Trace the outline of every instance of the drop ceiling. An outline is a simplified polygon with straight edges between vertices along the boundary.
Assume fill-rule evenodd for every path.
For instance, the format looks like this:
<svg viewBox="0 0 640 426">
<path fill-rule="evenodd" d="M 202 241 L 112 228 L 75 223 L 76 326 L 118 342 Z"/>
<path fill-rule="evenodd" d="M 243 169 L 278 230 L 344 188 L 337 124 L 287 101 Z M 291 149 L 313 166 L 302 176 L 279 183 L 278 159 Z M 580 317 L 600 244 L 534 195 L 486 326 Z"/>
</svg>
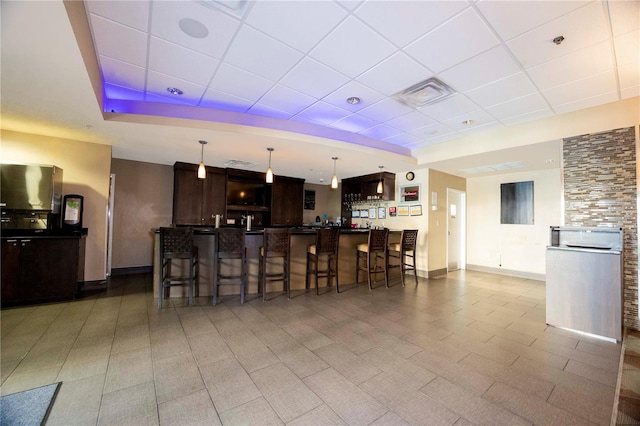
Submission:
<svg viewBox="0 0 640 426">
<path fill-rule="evenodd" d="M 220 155 L 213 157 L 207 145 L 207 164 L 222 166 L 227 160 L 245 161 L 263 166 L 269 141 L 277 145 L 274 158 L 288 150 L 302 149 L 291 160 L 305 161 L 294 173 L 313 182 L 323 181 L 307 161 L 328 157 L 321 176 L 331 175 L 333 154 L 347 160 L 338 166 L 357 174 L 368 167 L 373 173 L 384 160 L 399 171 L 419 166 L 413 153 L 426 147 L 458 140 L 467 136 L 639 96 L 640 4 L 636 1 L 228 1 L 135 1 L 85 1 L 86 20 L 102 81 L 103 112 L 124 116 L 140 113 L 182 119 L 197 117 L 230 125 L 248 126 L 272 131 L 267 138 L 250 146 L 251 155 L 241 149 L 242 139 L 228 134 L 235 151 L 219 145 Z M 393 96 L 432 77 L 453 88 L 453 96 L 415 108 Z M 188 137 L 189 155 L 199 156 L 198 139 L 208 139 L 201 126 L 149 126 L 159 140 L 167 139 L 163 132 L 173 135 L 184 151 Z M 111 138 L 115 158 L 141 159 L 143 149 L 154 162 L 172 164 L 177 154 L 167 145 L 173 158 L 161 158 L 161 153 L 149 154 L 149 142 L 129 143 Z M 468 175 L 464 170 L 499 164 L 482 158 L 487 164 L 464 163 L 459 174 Z M 268 139 L 290 131 L 304 136 L 297 140 Z M 119 137 L 126 135 L 126 118 L 120 120 Z M 528 160 L 512 154 L 504 164 Z M 109 125 L 88 124 L 104 132 Z M 360 98 L 360 103 L 348 103 L 350 97 Z M 565 37 L 561 44 L 553 43 L 557 36 Z M 247 144 L 253 135 L 245 130 Z M 171 94 L 170 87 L 182 94 Z M 8 61 L 3 57 L 3 72 Z"/>
</svg>

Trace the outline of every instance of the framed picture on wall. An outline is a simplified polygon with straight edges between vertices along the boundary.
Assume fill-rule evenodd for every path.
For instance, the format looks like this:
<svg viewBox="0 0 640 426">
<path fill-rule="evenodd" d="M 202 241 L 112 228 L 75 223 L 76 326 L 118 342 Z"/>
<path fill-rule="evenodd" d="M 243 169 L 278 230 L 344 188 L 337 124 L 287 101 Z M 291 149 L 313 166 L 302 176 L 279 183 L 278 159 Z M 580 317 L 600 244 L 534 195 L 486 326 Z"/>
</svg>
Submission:
<svg viewBox="0 0 640 426">
<path fill-rule="evenodd" d="M 397 209 L 397 215 L 400 216 L 408 216 L 409 214 L 409 206 L 398 206 Z"/>
<path fill-rule="evenodd" d="M 358 210 L 352 210 L 352 218 L 359 218 L 360 216 L 360 211 Z"/>
<path fill-rule="evenodd" d="M 386 217 L 386 208 L 384 207 L 379 207 L 378 210 L 378 218 L 381 219 L 385 219 Z"/>
<path fill-rule="evenodd" d="M 377 208 L 373 207 L 369 209 L 369 218 L 374 219 L 376 219 L 376 209 Z"/>
<path fill-rule="evenodd" d="M 363 218 L 368 218 L 369 216 L 369 210 L 365 210 L 367 209 L 363 210 L 360 210 L 360 217 Z"/>
<path fill-rule="evenodd" d="M 413 216 L 421 216 L 422 214 L 422 206 L 420 205 L 414 205 L 410 206 L 410 215 Z"/>
<path fill-rule="evenodd" d="M 397 214 L 397 207 L 393 206 L 391 207 L 389 207 L 389 216 L 391 217 L 395 217 Z"/>
<path fill-rule="evenodd" d="M 399 195 L 400 203 L 417 203 L 421 202 L 421 188 L 420 184 L 413 184 L 411 185 L 403 185 L 399 187 Z"/>
</svg>

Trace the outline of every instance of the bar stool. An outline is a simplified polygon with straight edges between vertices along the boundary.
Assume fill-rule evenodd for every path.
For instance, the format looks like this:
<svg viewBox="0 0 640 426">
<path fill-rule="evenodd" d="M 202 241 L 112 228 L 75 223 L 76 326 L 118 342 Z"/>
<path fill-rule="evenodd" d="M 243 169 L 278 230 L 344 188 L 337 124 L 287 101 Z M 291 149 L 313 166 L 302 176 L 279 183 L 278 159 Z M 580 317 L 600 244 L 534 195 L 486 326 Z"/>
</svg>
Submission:
<svg viewBox="0 0 640 426">
<path fill-rule="evenodd" d="M 389 259 L 388 268 L 401 268 L 401 279 L 403 288 L 405 284 L 405 275 L 406 271 L 414 271 L 414 275 L 416 286 L 418 282 L 417 274 L 415 260 L 416 262 L 416 247 L 418 230 L 403 230 L 401 236 L 400 243 L 391 243 L 388 247 L 388 261 Z M 398 259 L 398 264 L 391 264 L 391 258 Z M 411 259 L 411 263 L 407 263 L 407 258 Z"/>
<path fill-rule="evenodd" d="M 265 228 L 263 236 L 264 240 L 259 252 L 259 286 L 262 292 L 263 301 L 266 301 L 266 285 L 268 282 L 279 281 L 283 281 L 283 294 L 285 291 L 290 299 L 290 239 L 291 234 L 289 228 Z M 282 259 L 282 271 L 267 273 L 268 260 L 276 258 Z"/>
<path fill-rule="evenodd" d="M 316 295 L 319 295 L 318 282 L 319 278 L 327 278 L 327 287 L 331 286 L 331 279 L 335 276 L 336 288 L 336 292 L 339 293 L 339 285 L 337 268 L 338 260 L 339 234 L 340 229 L 336 227 L 317 229 L 315 244 L 309 246 L 307 252 L 307 263 L 305 283 L 308 290 L 309 286 L 309 275 L 315 275 Z M 319 264 L 321 256 L 326 258 L 327 265 L 326 269 L 320 269 Z"/>
<path fill-rule="evenodd" d="M 388 246 L 388 239 L 389 229 L 369 229 L 368 243 L 357 245 L 356 268 L 356 284 L 359 282 L 358 277 L 361 270 L 365 271 L 367 274 L 369 289 L 372 290 L 371 275 L 384 273 L 386 289 L 388 286 L 387 254 Z M 382 259 L 381 263 L 378 259 Z M 361 260 L 365 261 L 361 264 Z"/>
<path fill-rule="evenodd" d="M 216 230 L 215 253 L 215 268 L 213 298 L 213 305 L 217 304 L 218 289 L 220 285 L 235 285 L 240 284 L 240 303 L 244 304 L 247 281 L 247 262 L 245 236 L 246 232 L 244 228 L 219 228 Z M 221 259 L 234 260 L 240 260 L 240 274 L 223 274 L 221 268 Z"/>
<path fill-rule="evenodd" d="M 168 290 L 172 286 L 188 286 L 189 307 L 193 305 L 194 286 L 197 292 L 196 280 L 199 274 L 199 265 L 198 248 L 193 245 L 193 229 L 189 227 L 160 227 L 160 242 L 161 276 L 158 300 L 158 309 L 162 308 L 164 298 Z M 184 273 L 180 275 L 172 275 L 171 270 L 173 260 L 188 261 L 188 273 Z"/>
</svg>

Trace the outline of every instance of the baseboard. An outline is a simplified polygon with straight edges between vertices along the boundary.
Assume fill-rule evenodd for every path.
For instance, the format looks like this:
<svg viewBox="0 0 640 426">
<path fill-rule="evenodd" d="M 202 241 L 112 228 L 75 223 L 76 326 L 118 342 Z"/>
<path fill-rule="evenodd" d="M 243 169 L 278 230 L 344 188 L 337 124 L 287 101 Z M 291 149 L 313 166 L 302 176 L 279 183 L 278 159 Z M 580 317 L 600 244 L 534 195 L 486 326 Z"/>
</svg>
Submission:
<svg viewBox="0 0 640 426">
<path fill-rule="evenodd" d="M 541 274 L 522 271 L 503 269 L 505 268 L 497 268 L 478 265 L 467 264 L 465 269 L 473 271 L 492 273 L 493 274 L 511 276 L 521 278 L 534 280 L 541 281 L 546 281 L 546 274 Z"/>
<path fill-rule="evenodd" d="M 139 266 L 137 267 L 114 268 L 110 271 L 112 276 L 123 275 L 134 274 L 149 273 L 153 273 L 153 266 Z"/>
<path fill-rule="evenodd" d="M 440 269 L 428 271 L 427 275 L 428 279 L 441 277 L 446 275 L 448 271 L 447 272 L 447 268 L 444 268 Z"/>
</svg>

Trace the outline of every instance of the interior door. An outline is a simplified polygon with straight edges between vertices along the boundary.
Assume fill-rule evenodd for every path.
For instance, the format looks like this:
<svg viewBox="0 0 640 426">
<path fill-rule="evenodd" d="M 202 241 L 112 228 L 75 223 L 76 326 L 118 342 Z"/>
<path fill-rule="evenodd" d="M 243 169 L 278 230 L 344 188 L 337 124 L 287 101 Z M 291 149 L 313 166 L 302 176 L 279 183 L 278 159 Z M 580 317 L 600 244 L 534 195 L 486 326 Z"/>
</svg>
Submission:
<svg viewBox="0 0 640 426">
<path fill-rule="evenodd" d="M 465 210 L 466 212 L 465 204 L 466 196 L 465 192 L 447 188 L 447 268 L 449 272 L 461 269 L 465 269 L 466 263 L 465 257 L 466 249 L 466 238 L 465 233 L 466 225 Z"/>
</svg>

